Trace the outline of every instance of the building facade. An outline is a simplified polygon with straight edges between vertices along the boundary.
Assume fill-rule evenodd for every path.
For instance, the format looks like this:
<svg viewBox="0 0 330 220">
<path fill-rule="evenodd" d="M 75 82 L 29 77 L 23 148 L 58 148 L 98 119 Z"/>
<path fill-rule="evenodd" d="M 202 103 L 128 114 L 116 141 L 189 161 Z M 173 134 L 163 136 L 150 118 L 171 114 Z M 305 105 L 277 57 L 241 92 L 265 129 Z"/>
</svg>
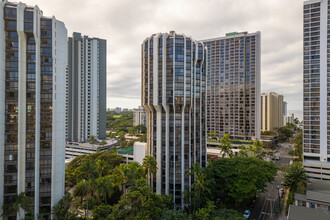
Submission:
<svg viewBox="0 0 330 220">
<path fill-rule="evenodd" d="M 187 174 L 194 163 L 198 163 L 202 167 L 206 167 L 206 76 L 207 52 L 202 42 L 195 41 L 191 38 L 181 34 L 177 34 L 173 32 L 155 34 L 145 40 L 142 45 L 142 104 L 147 113 L 147 154 L 155 157 L 157 162 L 158 169 L 156 175 L 151 178 L 151 184 L 155 192 L 159 194 L 173 195 L 174 203 L 179 207 L 184 208 L 184 191 L 189 189 L 193 181 L 192 177 Z"/>
<path fill-rule="evenodd" d="M 90 38 L 87 36 L 83 36 L 79 33 L 73 33 L 73 36 L 68 39 L 68 69 L 67 88 L 68 92 L 67 103 L 67 141 L 85 142 L 91 135 L 99 139 L 106 139 L 106 62 L 106 40 L 95 38 Z"/>
<path fill-rule="evenodd" d="M 225 37 L 203 40 L 204 45 L 208 48 L 208 58 L 207 91 L 208 112 L 207 117 L 208 129 L 208 133 L 215 132 L 221 137 L 228 132 L 234 139 L 252 139 L 260 137 L 260 32 L 252 33 L 243 32 L 239 33 L 235 32 L 227 34 Z"/>
<path fill-rule="evenodd" d="M 307 172 L 310 178 L 314 178 L 319 179 L 326 174 L 321 174 L 321 168 L 327 166 L 330 161 L 330 100 L 330 68 L 327 68 L 330 64 L 329 60 L 330 56 L 330 35 L 327 34 L 330 32 L 330 3 L 326 0 L 310 0 L 304 2 L 304 50 L 303 79 L 304 91 L 303 95 L 304 99 L 303 117 L 303 145 L 304 167 L 313 167 L 313 172 Z"/>
<path fill-rule="evenodd" d="M 146 111 L 141 107 L 137 108 L 139 109 L 134 109 L 133 112 L 133 126 L 143 125 L 146 126 Z"/>
<path fill-rule="evenodd" d="M 283 103 L 283 95 L 279 95 L 273 92 L 267 92 L 269 93 L 265 93 L 261 94 L 260 107 L 261 105 L 261 131 L 274 131 L 274 128 L 278 128 L 283 126 L 284 115 L 283 110 L 284 110 Z"/>
<path fill-rule="evenodd" d="M 43 215 L 47 219 L 51 218 L 51 209 L 62 197 L 64 193 L 65 175 L 65 103 L 67 56 L 67 30 L 64 24 L 53 17 L 44 17 L 42 12 L 37 6 L 33 7 L 20 3 L 12 3 L 2 0 L 0 14 L 0 71 L 0 185 L 0 214 L 1 216 L 3 204 L 13 202 L 14 196 L 23 192 L 33 199 L 33 212 L 27 214 L 31 216 Z M 19 214 L 21 219 L 25 219 L 22 209 Z M 16 219 L 16 214 L 3 218 Z"/>
<path fill-rule="evenodd" d="M 294 123 L 294 113 L 293 113 L 286 115 L 284 118 L 284 125 L 286 125 L 288 123 Z"/>
</svg>

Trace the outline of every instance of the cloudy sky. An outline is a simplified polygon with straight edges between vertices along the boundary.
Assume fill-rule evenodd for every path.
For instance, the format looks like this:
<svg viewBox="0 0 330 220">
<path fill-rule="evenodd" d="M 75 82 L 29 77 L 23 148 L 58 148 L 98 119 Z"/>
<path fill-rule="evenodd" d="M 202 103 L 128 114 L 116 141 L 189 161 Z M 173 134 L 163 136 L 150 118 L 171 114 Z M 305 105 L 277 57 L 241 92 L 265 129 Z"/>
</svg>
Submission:
<svg viewBox="0 0 330 220">
<path fill-rule="evenodd" d="M 227 32 L 242 31 L 250 32 L 261 31 L 261 61 L 262 92 L 273 91 L 284 95 L 287 101 L 289 110 L 302 110 L 302 12 L 303 0 L 21 0 L 30 5 L 38 5 L 46 16 L 55 15 L 57 19 L 64 22 L 70 35 L 75 31 L 93 37 L 93 36 L 106 39 L 108 44 L 108 71 L 107 79 L 108 93 L 107 106 L 112 108 L 117 106 L 133 108 L 140 105 L 141 74 L 140 61 L 140 47 L 144 39 L 154 33 L 174 30 L 178 33 L 184 33 L 198 40 L 224 36 Z"/>
</svg>

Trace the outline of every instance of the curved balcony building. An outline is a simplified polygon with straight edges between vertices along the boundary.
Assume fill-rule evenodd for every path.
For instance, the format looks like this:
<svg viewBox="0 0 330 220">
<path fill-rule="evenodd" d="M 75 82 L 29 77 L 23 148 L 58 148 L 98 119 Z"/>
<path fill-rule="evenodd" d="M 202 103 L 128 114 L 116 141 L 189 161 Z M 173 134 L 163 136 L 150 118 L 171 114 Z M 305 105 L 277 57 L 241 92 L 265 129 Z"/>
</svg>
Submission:
<svg viewBox="0 0 330 220">
<path fill-rule="evenodd" d="M 142 104 L 147 113 L 147 154 L 154 156 L 156 158 L 158 169 L 156 174 L 150 178 L 151 185 L 155 192 L 159 194 L 172 194 L 175 204 L 179 207 L 184 208 L 184 191 L 189 189 L 193 181 L 193 177 L 186 175 L 194 163 L 198 163 L 202 167 L 206 167 L 206 65 L 207 61 L 206 57 L 207 53 L 203 43 L 195 40 L 182 34 L 177 34 L 173 31 L 169 33 L 161 33 L 155 34 L 145 40 L 142 45 Z"/>
</svg>

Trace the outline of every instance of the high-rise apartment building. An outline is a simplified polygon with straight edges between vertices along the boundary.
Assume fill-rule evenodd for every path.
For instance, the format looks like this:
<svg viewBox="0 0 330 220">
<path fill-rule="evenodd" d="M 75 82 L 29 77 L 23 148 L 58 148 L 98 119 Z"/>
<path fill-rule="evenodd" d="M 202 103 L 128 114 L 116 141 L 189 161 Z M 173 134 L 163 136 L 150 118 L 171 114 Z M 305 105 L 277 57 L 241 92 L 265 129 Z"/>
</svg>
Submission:
<svg viewBox="0 0 330 220">
<path fill-rule="evenodd" d="M 260 134 L 260 41 L 260 32 L 252 33 L 243 32 L 239 33 L 236 32 L 227 34 L 225 37 L 203 40 L 204 45 L 208 48 L 208 56 L 207 92 L 208 112 L 207 117 L 208 129 L 208 133 L 217 132 L 220 137 L 228 132 L 233 138 L 242 139 L 248 139 L 259 138 Z"/>
<path fill-rule="evenodd" d="M 286 125 L 285 120 L 285 115 L 286 117 L 288 113 L 287 109 L 287 105 L 288 105 L 287 101 L 283 101 L 283 125 Z"/>
<path fill-rule="evenodd" d="M 141 106 L 137 109 L 133 109 L 133 126 L 143 125 L 146 126 L 146 112 Z"/>
<path fill-rule="evenodd" d="M 13 201 L 15 195 L 25 192 L 33 201 L 33 212 L 27 214 L 32 216 L 43 215 L 45 219 L 50 219 L 51 209 L 64 195 L 65 173 L 65 103 L 67 56 L 67 30 L 64 24 L 53 17 L 44 17 L 42 12 L 37 6 L 33 7 L 22 3 L 12 3 L 2 0 L 0 14 L 0 128 L 0 215 L 3 205 Z M 23 210 L 20 210 L 20 218 L 25 219 Z M 15 214 L 4 218 L 16 219 Z"/>
<path fill-rule="evenodd" d="M 303 110 L 303 149 L 304 163 L 307 173 L 310 178 L 322 179 L 326 179 L 330 180 L 330 105 L 330 61 L 329 63 L 330 53 L 330 4 L 328 0 L 310 0 L 304 2 L 304 52 L 303 76 L 304 82 L 304 88 L 303 95 L 304 99 Z"/>
<path fill-rule="evenodd" d="M 284 109 L 283 104 L 283 95 L 280 95 L 273 92 L 267 92 L 269 93 L 265 93 L 261 94 L 260 107 L 261 105 L 261 131 L 274 131 L 274 128 L 278 128 L 283 126 L 283 119 L 284 121 L 283 112 Z"/>
<path fill-rule="evenodd" d="M 179 207 L 183 208 L 184 204 L 184 191 L 189 189 L 192 183 L 193 178 L 187 174 L 194 163 L 198 163 L 202 167 L 206 167 L 206 76 L 207 52 L 202 42 L 196 41 L 182 34 L 176 34 L 173 30 L 172 32 L 155 34 L 145 40 L 142 45 L 142 104 L 147 113 L 147 153 L 156 158 L 158 168 L 157 173 L 151 180 L 151 185 L 158 194 L 172 194 L 175 204 Z"/>
<path fill-rule="evenodd" d="M 68 41 L 68 68 L 67 91 L 68 95 L 67 100 L 67 137 L 67 141 L 85 142 L 90 136 L 93 136 L 100 139 L 106 139 L 106 54 L 106 40 L 95 38 L 90 38 L 87 36 L 83 36 L 79 33 L 73 33 L 73 37 L 70 37 Z"/>
</svg>

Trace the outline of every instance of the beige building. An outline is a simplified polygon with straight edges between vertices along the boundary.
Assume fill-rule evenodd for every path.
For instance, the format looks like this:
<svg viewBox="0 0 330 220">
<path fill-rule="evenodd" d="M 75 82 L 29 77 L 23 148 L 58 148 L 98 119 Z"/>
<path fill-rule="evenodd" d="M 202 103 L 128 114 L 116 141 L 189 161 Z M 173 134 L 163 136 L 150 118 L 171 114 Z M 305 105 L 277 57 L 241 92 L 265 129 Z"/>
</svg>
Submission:
<svg viewBox="0 0 330 220">
<path fill-rule="evenodd" d="M 274 130 L 274 128 L 283 126 L 283 95 L 279 95 L 273 92 L 267 92 L 269 93 L 265 93 L 261 94 L 261 131 L 270 131 Z"/>
</svg>

